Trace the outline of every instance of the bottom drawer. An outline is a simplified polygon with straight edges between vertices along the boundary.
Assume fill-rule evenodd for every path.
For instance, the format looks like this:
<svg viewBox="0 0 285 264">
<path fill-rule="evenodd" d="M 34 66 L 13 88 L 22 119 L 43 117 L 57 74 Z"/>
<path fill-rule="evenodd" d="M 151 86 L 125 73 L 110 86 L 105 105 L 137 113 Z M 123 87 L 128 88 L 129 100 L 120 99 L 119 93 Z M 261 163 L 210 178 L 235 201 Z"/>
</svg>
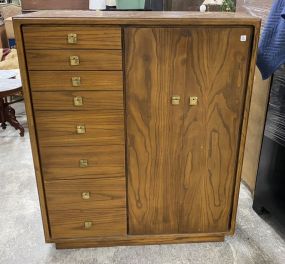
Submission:
<svg viewBox="0 0 285 264">
<path fill-rule="evenodd" d="M 113 178 L 103 178 L 88 180 L 62 180 L 45 182 L 45 190 L 52 239 L 75 238 L 85 238 L 99 236 L 121 236 L 126 235 L 127 231 L 126 208 L 126 181 L 124 177 L 117 177 Z"/>
<path fill-rule="evenodd" d="M 110 209 L 83 210 L 53 211 L 49 212 L 49 216 L 51 231 L 51 236 L 53 239 L 84 238 L 96 237 L 117 236 L 123 236 L 127 234 L 126 223 L 126 213 L 124 208 L 114 208 Z"/>
</svg>

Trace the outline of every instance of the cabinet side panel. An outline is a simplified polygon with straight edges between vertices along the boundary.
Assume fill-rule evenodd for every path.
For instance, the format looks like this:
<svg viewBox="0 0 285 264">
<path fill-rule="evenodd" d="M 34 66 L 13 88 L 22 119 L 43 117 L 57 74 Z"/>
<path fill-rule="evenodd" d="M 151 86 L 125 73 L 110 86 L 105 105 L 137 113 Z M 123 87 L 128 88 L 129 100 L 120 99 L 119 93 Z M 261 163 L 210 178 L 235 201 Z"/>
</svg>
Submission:
<svg viewBox="0 0 285 264">
<path fill-rule="evenodd" d="M 51 242 L 48 217 L 47 212 L 45 196 L 41 171 L 41 168 L 39 155 L 37 139 L 36 129 L 34 121 L 33 111 L 29 83 L 28 74 L 27 70 L 25 53 L 22 34 L 21 29 L 21 25 L 19 21 L 14 20 L 13 23 L 17 45 L 17 50 L 22 82 L 23 86 L 23 91 L 25 102 L 26 111 L 28 123 L 31 142 L 35 172 L 39 197 L 41 210 L 42 219 L 46 242 Z"/>
<path fill-rule="evenodd" d="M 181 166 L 181 160 L 183 113 L 181 105 L 171 105 L 171 96 L 176 95 L 183 97 L 185 76 L 185 71 L 178 71 L 185 63 L 185 58 L 188 37 L 184 29 L 158 28 L 130 28 L 125 30 L 126 56 L 126 96 L 127 118 L 127 141 L 128 181 L 129 227 L 129 234 L 162 234 L 178 232 L 178 219 L 179 195 L 178 191 Z"/>
<path fill-rule="evenodd" d="M 239 194 L 242 171 L 244 157 L 245 145 L 247 134 L 249 118 L 249 114 L 251 107 L 252 90 L 255 74 L 256 65 L 256 61 L 260 31 L 260 24 L 254 28 L 252 43 L 252 47 L 250 57 L 251 57 L 249 71 L 248 69 L 247 92 L 245 106 L 243 116 L 243 121 L 241 138 L 240 145 L 237 174 L 235 186 L 234 199 L 232 207 L 232 213 L 230 230 L 230 234 L 234 234 L 235 230 L 238 200 Z"/>
<path fill-rule="evenodd" d="M 192 232 L 229 232 L 231 218 L 234 188 L 235 184 L 244 108 L 246 96 L 247 80 L 250 58 L 252 38 L 252 28 L 236 28 L 198 27 L 192 29 L 191 43 L 189 45 L 190 59 L 187 68 L 187 80 L 188 86 L 186 100 L 193 96 L 198 96 L 198 106 L 189 106 L 189 102 L 185 103 L 185 124 L 183 136 L 183 164 L 185 164 L 184 179 L 180 189 L 182 204 L 180 214 L 179 232 L 183 233 Z"/>
</svg>

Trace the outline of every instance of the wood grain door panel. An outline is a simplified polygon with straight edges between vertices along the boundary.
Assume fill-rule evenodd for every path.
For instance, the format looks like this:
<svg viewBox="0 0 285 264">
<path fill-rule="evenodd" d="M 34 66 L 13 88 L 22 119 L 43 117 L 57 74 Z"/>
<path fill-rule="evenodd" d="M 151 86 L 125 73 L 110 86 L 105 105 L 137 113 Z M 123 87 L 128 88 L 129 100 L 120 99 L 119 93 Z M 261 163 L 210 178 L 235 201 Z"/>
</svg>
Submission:
<svg viewBox="0 0 285 264">
<path fill-rule="evenodd" d="M 187 73 L 184 115 L 183 146 L 183 162 L 184 173 L 180 192 L 181 202 L 179 233 L 189 232 L 227 232 L 230 228 L 231 213 L 233 200 L 234 185 L 236 181 L 236 174 L 245 98 L 250 55 L 250 49 L 252 38 L 252 28 L 192 28 L 191 33 L 192 39 L 189 51 L 189 61 L 186 68 Z M 189 106 L 189 96 L 198 96 L 198 106 Z M 246 36 L 246 42 L 241 41 L 241 35 Z"/>
<path fill-rule="evenodd" d="M 183 96 L 184 88 L 185 71 L 175 70 L 183 67 L 187 50 L 187 34 L 184 38 L 182 33 L 188 30 L 158 29 L 133 29 L 125 30 L 126 50 L 126 86 L 127 120 L 128 180 L 129 206 L 129 234 L 151 234 L 174 233 L 178 232 L 179 201 L 177 185 L 181 174 L 181 161 L 183 114 L 179 105 L 171 105 L 171 97 L 175 95 Z"/>
<path fill-rule="evenodd" d="M 230 224 L 240 138 L 250 54 L 250 47 L 252 39 L 252 29 L 248 27 L 241 28 L 205 27 L 192 27 L 188 28 L 155 28 L 130 28 L 125 31 L 126 49 L 127 129 L 128 147 L 127 159 L 128 165 L 129 232 L 133 234 L 200 233 L 228 232 Z M 181 105 L 174 106 L 169 103 L 171 95 L 181 95 Z M 198 106 L 190 106 L 189 102 L 191 96 L 198 96 Z M 246 36 L 246 41 L 241 41 L 241 36 Z"/>
</svg>

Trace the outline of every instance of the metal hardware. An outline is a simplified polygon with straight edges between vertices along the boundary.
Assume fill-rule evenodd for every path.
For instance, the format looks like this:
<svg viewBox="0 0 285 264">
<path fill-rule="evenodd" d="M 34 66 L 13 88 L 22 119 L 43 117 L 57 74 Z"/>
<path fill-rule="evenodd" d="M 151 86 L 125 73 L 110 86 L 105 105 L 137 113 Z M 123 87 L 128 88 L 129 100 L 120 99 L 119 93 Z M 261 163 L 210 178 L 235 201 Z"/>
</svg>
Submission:
<svg viewBox="0 0 285 264">
<path fill-rule="evenodd" d="M 70 65 L 72 66 L 76 66 L 80 64 L 80 60 L 78 56 L 70 56 Z"/>
<path fill-rule="evenodd" d="M 77 34 L 71 33 L 72 34 L 68 34 L 67 39 L 68 44 L 76 44 L 77 42 Z"/>
<path fill-rule="evenodd" d="M 198 97 L 190 97 L 189 105 L 191 106 L 195 106 L 198 105 Z"/>
<path fill-rule="evenodd" d="M 90 192 L 83 192 L 81 195 L 83 200 L 89 200 L 91 195 L 90 196 Z"/>
<path fill-rule="evenodd" d="M 180 98 L 181 100 L 180 96 L 172 96 L 172 105 L 179 105 L 180 103 Z"/>
<path fill-rule="evenodd" d="M 93 223 L 91 221 L 88 221 L 84 222 L 84 228 L 86 229 L 90 229 L 92 227 Z"/>
<path fill-rule="evenodd" d="M 81 84 L 81 78 L 79 77 L 73 77 L 71 78 L 72 82 L 72 86 L 75 87 L 79 87 Z"/>
<path fill-rule="evenodd" d="M 76 96 L 78 97 L 74 97 L 74 106 L 83 106 L 83 98 L 80 96 Z"/>
<path fill-rule="evenodd" d="M 85 134 L 86 132 L 86 130 L 85 125 L 77 125 L 77 134 Z"/>
<path fill-rule="evenodd" d="M 247 40 L 247 36 L 245 35 L 241 35 L 240 40 L 242 42 L 246 42 Z"/>
<path fill-rule="evenodd" d="M 88 160 L 82 159 L 82 161 L 81 159 L 79 163 L 80 167 L 80 168 L 84 168 L 88 167 Z"/>
</svg>

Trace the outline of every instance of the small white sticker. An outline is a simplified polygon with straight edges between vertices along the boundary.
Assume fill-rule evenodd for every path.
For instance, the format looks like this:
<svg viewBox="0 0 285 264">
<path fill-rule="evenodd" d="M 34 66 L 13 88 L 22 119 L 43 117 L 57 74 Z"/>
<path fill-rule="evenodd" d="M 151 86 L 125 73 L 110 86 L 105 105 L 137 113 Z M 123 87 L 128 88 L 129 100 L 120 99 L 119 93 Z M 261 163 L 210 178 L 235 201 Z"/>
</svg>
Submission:
<svg viewBox="0 0 285 264">
<path fill-rule="evenodd" d="M 245 35 L 241 35 L 240 40 L 242 42 L 246 42 L 247 38 L 247 36 Z"/>
</svg>

